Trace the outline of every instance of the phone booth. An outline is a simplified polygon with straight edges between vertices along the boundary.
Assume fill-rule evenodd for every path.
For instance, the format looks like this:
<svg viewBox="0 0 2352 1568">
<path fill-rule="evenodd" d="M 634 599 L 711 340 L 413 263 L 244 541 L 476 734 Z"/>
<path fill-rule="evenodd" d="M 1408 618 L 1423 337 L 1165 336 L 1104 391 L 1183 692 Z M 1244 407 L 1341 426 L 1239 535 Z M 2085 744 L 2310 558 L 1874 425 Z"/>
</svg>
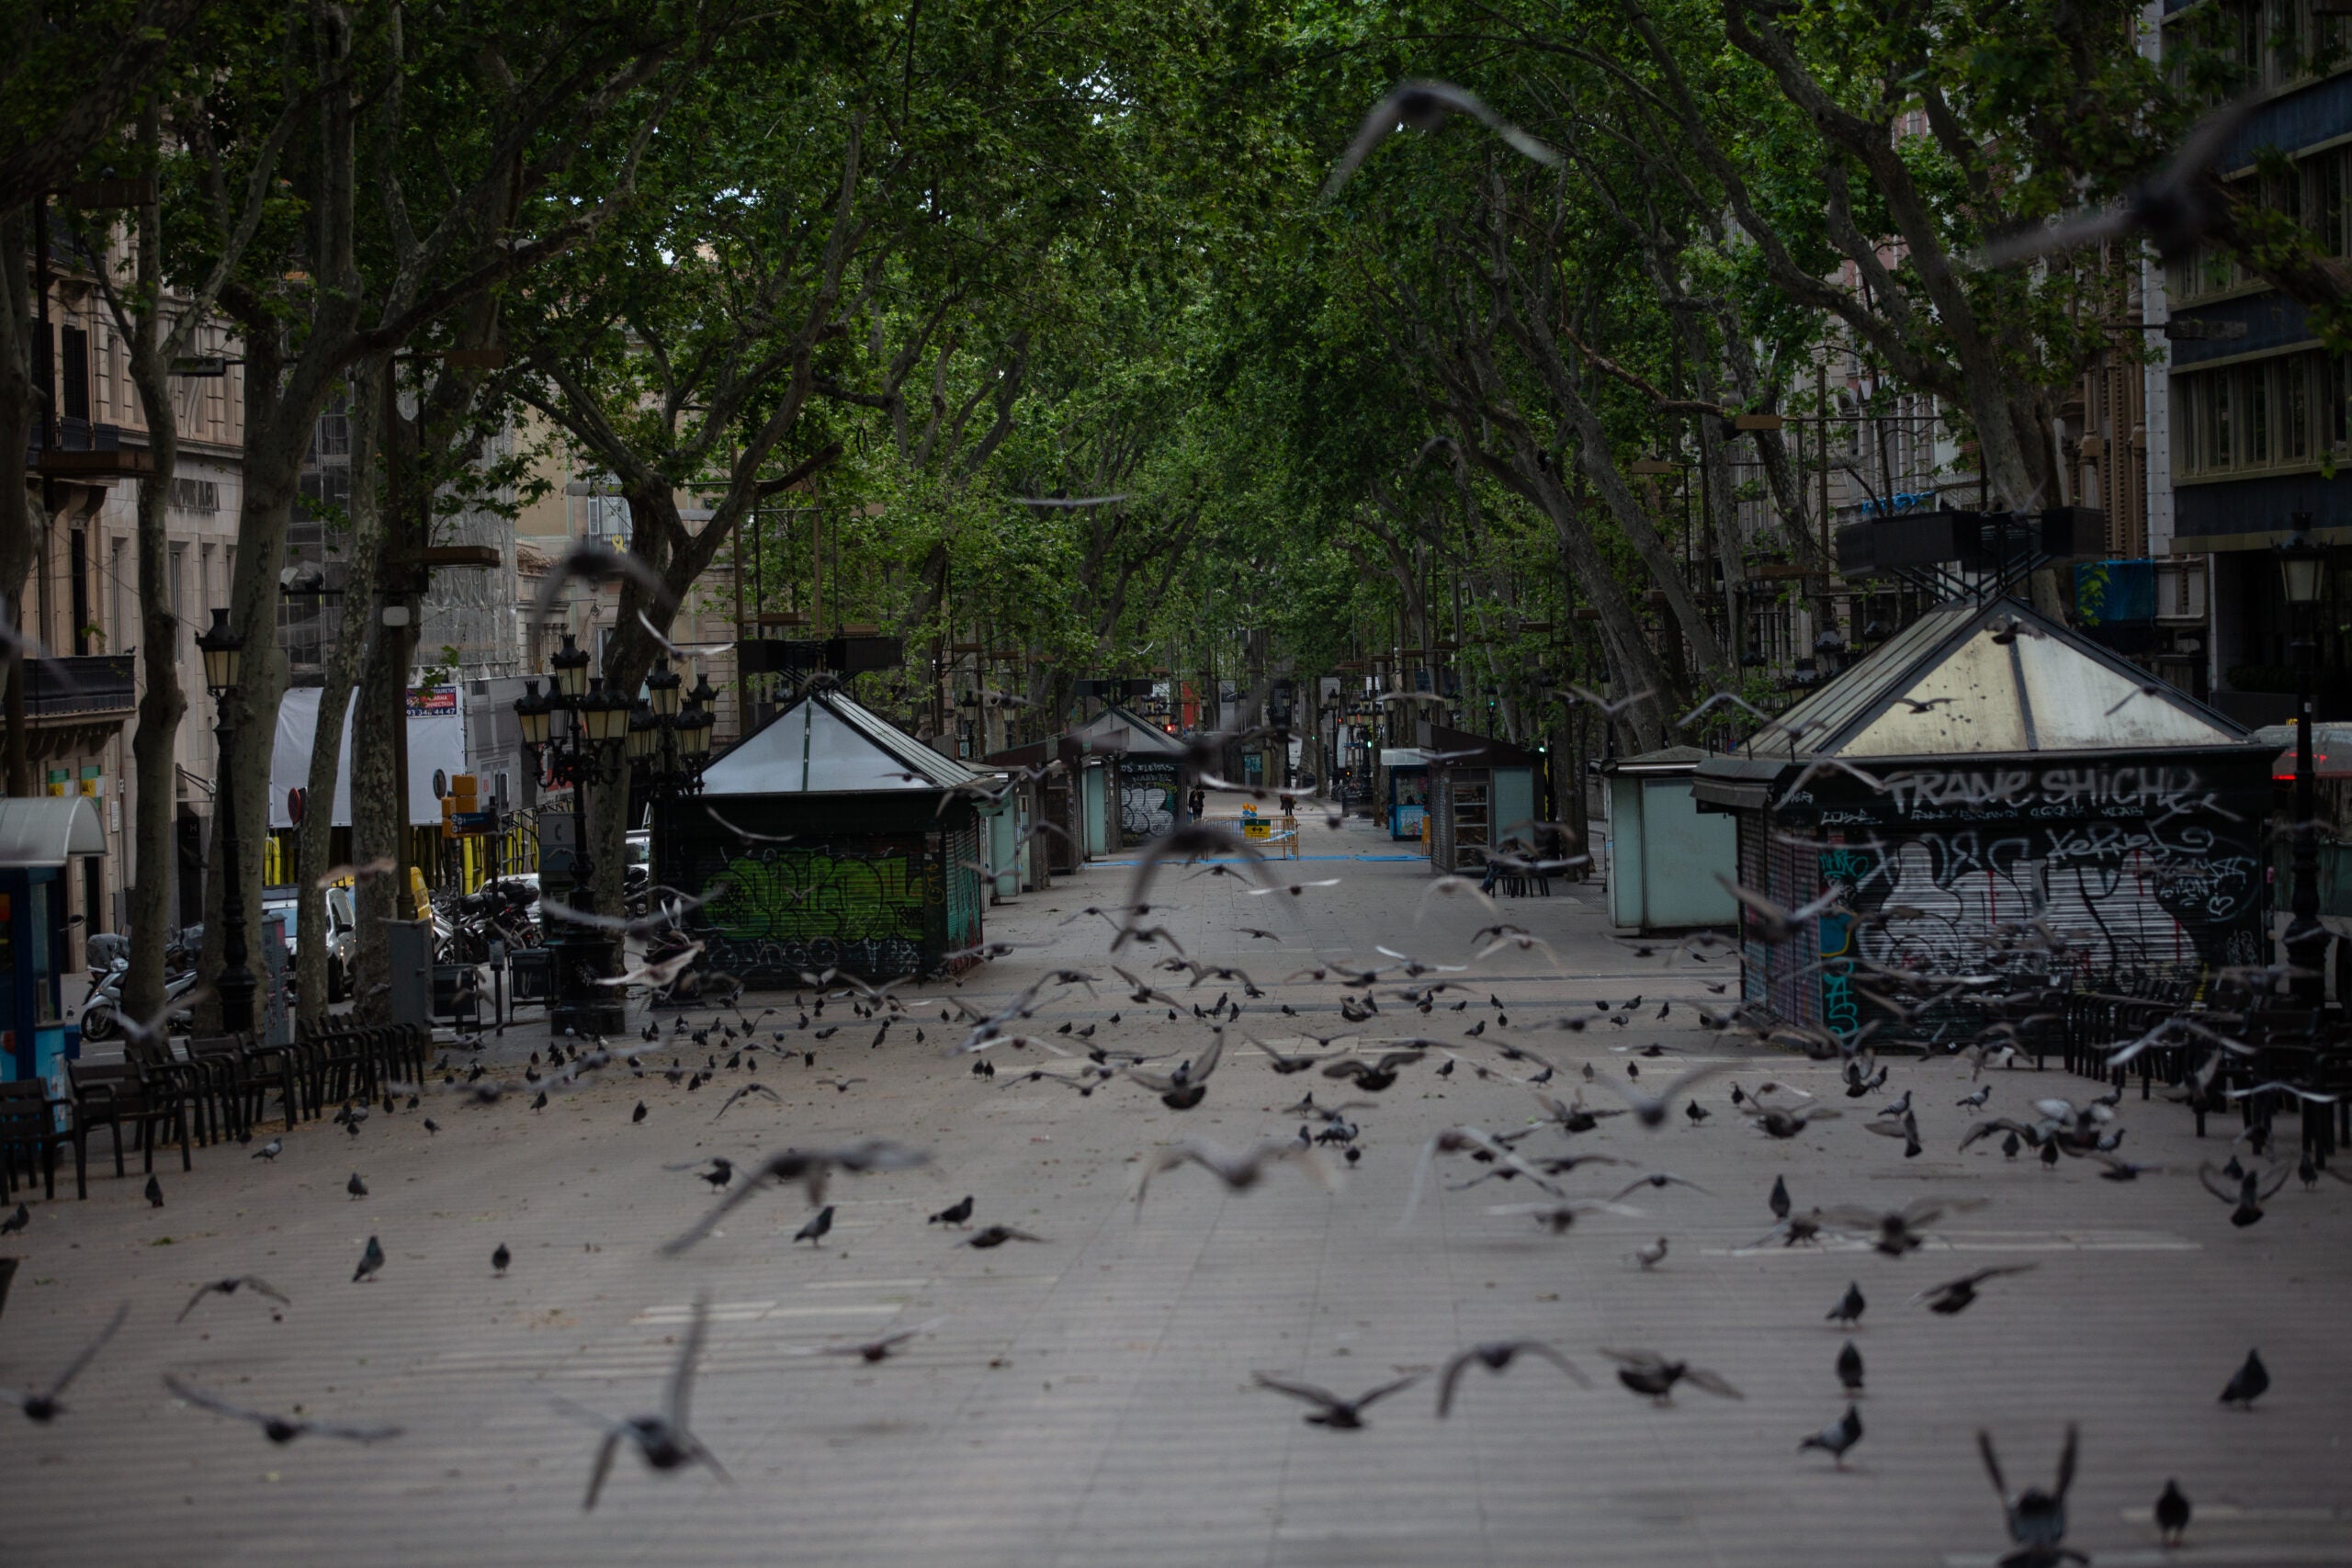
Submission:
<svg viewBox="0 0 2352 1568">
<path fill-rule="evenodd" d="M 79 1053 L 79 1028 L 66 1021 L 60 969 L 67 951 L 65 901 L 67 867 L 72 857 L 106 853 L 105 834 L 93 799 L 85 795 L 0 799 L 0 1080 L 47 1077 Z"/>
</svg>

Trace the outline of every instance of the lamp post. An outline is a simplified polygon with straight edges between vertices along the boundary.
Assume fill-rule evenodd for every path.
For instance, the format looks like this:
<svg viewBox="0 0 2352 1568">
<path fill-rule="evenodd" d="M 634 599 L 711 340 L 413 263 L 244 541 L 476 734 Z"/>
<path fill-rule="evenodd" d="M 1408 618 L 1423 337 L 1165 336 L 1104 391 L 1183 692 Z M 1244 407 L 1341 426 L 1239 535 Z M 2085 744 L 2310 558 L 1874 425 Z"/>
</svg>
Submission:
<svg viewBox="0 0 2352 1568">
<path fill-rule="evenodd" d="M 566 633 L 560 649 L 549 659 L 549 688 L 543 696 L 533 681 L 514 705 L 524 741 L 551 779 L 573 789 L 575 827 L 570 908 L 594 913 L 594 862 L 587 851 L 587 825 L 591 786 L 601 782 L 605 765 L 627 744 L 630 704 L 588 673 L 589 655 Z M 626 1026 L 626 1007 L 615 989 L 595 983 L 610 973 L 612 942 L 594 929 L 559 918 L 548 942 L 553 950 L 550 1029 L 582 1035 L 616 1033 Z M 556 732 L 552 716 L 560 710 L 566 717 L 560 735 Z"/>
<path fill-rule="evenodd" d="M 691 692 L 684 690 L 682 677 L 671 668 L 667 656 L 659 656 L 646 682 L 648 699 L 639 704 L 629 725 L 629 759 L 637 781 L 650 800 L 662 803 L 698 793 L 709 758 L 711 731 L 716 722 L 710 709 L 718 694 L 705 674 Z M 676 871 L 658 832 L 653 842 L 654 863 L 648 870 L 652 884 L 673 883 Z"/>
<path fill-rule="evenodd" d="M 2320 973 L 2326 935 L 2318 919 L 2318 858 L 2313 794 L 2313 673 L 2316 651 L 2313 621 L 2324 579 L 2324 553 L 2310 537 L 2310 513 L 2294 513 L 2292 538 L 2278 549 L 2284 595 L 2292 616 L 2297 707 L 2295 781 L 2293 801 L 2290 918 L 2284 942 L 2286 962 L 2298 973 L 2291 982 L 2291 993 L 2301 1004 L 2316 1009 L 2324 1000 L 2324 977 Z"/>
<path fill-rule="evenodd" d="M 203 659 L 205 683 L 216 705 L 216 734 L 222 763 L 218 779 L 216 816 L 223 840 L 224 881 L 221 902 L 223 969 L 215 981 L 223 1032 L 232 1034 L 250 1032 L 254 1026 L 254 998 L 257 983 L 250 969 L 237 831 L 233 768 L 229 765 L 236 731 L 227 701 L 240 683 L 243 640 L 231 626 L 229 609 L 214 608 L 211 627 L 195 640 Z"/>
</svg>

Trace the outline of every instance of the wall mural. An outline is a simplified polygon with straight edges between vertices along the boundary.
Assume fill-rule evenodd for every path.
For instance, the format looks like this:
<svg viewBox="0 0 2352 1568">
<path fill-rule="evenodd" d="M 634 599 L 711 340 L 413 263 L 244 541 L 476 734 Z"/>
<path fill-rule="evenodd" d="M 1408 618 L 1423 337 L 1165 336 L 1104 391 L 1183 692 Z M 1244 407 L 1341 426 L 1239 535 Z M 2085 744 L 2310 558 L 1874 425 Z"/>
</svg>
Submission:
<svg viewBox="0 0 2352 1568">
<path fill-rule="evenodd" d="M 695 935 L 706 943 L 706 962 L 712 969 L 750 978 L 836 966 L 863 974 L 910 974 L 921 969 L 926 909 L 944 901 L 944 888 L 937 873 L 928 869 L 920 837 L 867 840 L 855 849 L 834 846 L 763 846 L 755 852 L 729 854 L 710 880 L 727 879 L 727 890 L 698 911 Z"/>
<path fill-rule="evenodd" d="M 2198 982 L 2220 966 L 2262 962 L 2259 910 L 2264 884 L 2256 842 L 2263 807 L 2260 769 L 2225 782 L 2195 764 L 2158 764 L 1899 771 L 1883 775 L 1883 795 L 1825 791 L 1825 798 L 1792 795 L 1782 807 L 1811 816 L 1839 841 L 1818 849 L 1820 886 L 1846 884 L 1851 913 L 1819 920 L 1822 1022 L 1849 1033 L 1864 1021 L 1848 960 L 1939 975 L 1997 975 L 2017 982 L 2144 996 Z"/>
<path fill-rule="evenodd" d="M 1136 840 L 1161 836 L 1172 831 L 1175 824 L 1175 794 L 1173 783 L 1155 781 L 1138 783 L 1123 781 L 1121 791 L 1121 830 L 1123 838 Z"/>
</svg>

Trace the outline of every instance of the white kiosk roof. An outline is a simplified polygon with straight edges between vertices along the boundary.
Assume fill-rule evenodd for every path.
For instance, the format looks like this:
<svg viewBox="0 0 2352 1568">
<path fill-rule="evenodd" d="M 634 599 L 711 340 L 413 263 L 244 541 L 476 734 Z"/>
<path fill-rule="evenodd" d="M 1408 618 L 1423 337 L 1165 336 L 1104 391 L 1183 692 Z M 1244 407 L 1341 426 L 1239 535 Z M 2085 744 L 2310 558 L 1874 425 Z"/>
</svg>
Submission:
<svg viewBox="0 0 2352 1568">
<path fill-rule="evenodd" d="M 807 694 L 712 762 L 704 773 L 705 796 L 808 794 L 846 795 L 899 791 L 937 792 L 980 782 L 982 775 L 940 754 L 878 717 L 838 691 L 820 691 Z"/>
</svg>

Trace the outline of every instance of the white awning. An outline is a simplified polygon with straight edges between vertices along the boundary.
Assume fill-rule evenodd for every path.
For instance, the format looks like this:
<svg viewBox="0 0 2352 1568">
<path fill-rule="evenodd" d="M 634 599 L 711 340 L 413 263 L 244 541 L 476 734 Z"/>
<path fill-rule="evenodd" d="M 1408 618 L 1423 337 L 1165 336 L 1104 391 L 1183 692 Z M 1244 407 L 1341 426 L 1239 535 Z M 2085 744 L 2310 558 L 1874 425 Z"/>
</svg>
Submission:
<svg viewBox="0 0 2352 1568">
<path fill-rule="evenodd" d="M 17 867 L 62 865 L 70 856 L 106 854 L 105 831 L 93 798 L 83 795 L 0 798 L 0 866 Z"/>
</svg>

